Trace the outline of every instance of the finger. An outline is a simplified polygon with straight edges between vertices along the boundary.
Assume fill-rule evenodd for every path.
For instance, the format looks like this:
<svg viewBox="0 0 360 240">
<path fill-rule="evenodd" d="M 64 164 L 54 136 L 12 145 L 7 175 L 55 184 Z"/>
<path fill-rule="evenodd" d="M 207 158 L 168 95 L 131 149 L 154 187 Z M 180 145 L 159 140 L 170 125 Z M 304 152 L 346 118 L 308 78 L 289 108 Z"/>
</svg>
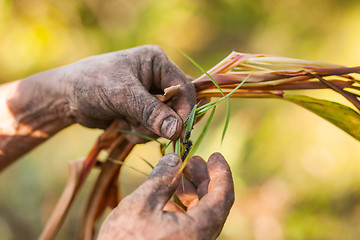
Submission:
<svg viewBox="0 0 360 240">
<path fill-rule="evenodd" d="M 105 120 L 89 117 L 85 116 L 81 114 L 78 114 L 76 117 L 76 122 L 85 127 L 92 128 L 96 128 L 105 129 L 109 127 L 113 120 Z"/>
<path fill-rule="evenodd" d="M 164 137 L 168 139 L 176 140 L 181 133 L 182 125 L 182 120 L 176 112 L 168 106 L 160 101 L 152 95 L 139 83 L 134 83 L 131 89 L 132 93 L 131 101 L 127 103 L 129 110 L 134 109 L 128 114 L 131 115 L 142 124 L 153 132 L 160 136 Z"/>
<path fill-rule="evenodd" d="M 168 154 L 161 158 L 158 164 L 153 171 L 147 180 L 139 187 L 127 198 L 125 198 L 127 202 L 136 202 L 136 209 L 133 211 L 148 212 L 161 211 L 166 203 L 170 198 L 175 191 L 179 183 L 180 177 L 175 178 L 179 169 L 181 165 L 180 157 L 175 154 Z"/>
<path fill-rule="evenodd" d="M 210 157 L 208 163 L 207 162 L 209 178 L 210 180 L 208 190 L 209 193 L 219 191 L 217 192 L 223 193 L 230 197 L 229 201 L 230 200 L 233 199 L 234 192 L 234 188 L 231 170 L 228 164 L 224 158 L 220 153 L 213 153 Z"/>
<path fill-rule="evenodd" d="M 162 90 L 171 86 L 180 85 L 180 90 L 178 94 L 172 98 L 172 107 L 182 119 L 184 122 L 188 115 L 196 103 L 196 91 L 194 86 L 191 81 L 191 78 L 185 75 L 182 70 L 163 53 L 157 55 L 159 61 L 154 61 L 154 72 L 156 72 L 160 69 L 159 79 L 155 79 L 156 82 L 159 82 L 159 85 Z"/>
<path fill-rule="evenodd" d="M 191 208 L 188 212 L 200 225 L 205 227 L 212 231 L 211 229 L 216 229 L 216 232 L 220 231 L 228 215 L 234 201 L 234 187 L 231 172 L 229 166 L 223 157 L 220 153 L 215 153 L 210 156 L 208 163 L 208 170 L 210 181 L 208 189 L 208 194 L 201 199 L 196 207 Z M 211 224 L 208 223 L 211 218 Z"/>
<path fill-rule="evenodd" d="M 177 81 L 173 81 L 172 85 L 175 85 L 180 84 L 180 90 L 178 94 L 172 98 L 172 104 L 171 102 L 172 107 L 182 119 L 184 122 L 196 103 L 196 92 L 194 87 L 191 82 L 184 82 L 180 80 Z"/>
<path fill-rule="evenodd" d="M 207 165 L 205 161 L 200 157 L 199 156 L 195 156 L 191 158 L 190 158 L 187 165 L 184 170 L 185 175 L 190 179 L 197 189 L 197 193 L 200 200 L 208 191 L 209 178 L 207 170 Z"/>
<path fill-rule="evenodd" d="M 198 202 L 199 202 L 199 198 L 194 199 L 187 207 L 187 210 L 189 210 L 194 207 L 197 206 Z"/>
</svg>

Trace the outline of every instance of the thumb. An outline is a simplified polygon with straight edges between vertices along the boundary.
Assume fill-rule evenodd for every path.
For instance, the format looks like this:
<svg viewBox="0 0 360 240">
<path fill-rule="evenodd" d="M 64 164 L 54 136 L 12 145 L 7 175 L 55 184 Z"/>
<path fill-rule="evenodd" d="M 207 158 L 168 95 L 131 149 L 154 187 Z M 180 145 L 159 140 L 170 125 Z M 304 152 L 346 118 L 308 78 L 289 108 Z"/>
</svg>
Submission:
<svg viewBox="0 0 360 240">
<path fill-rule="evenodd" d="M 138 99 L 134 99 L 135 108 L 134 116 L 139 122 L 158 135 L 165 138 L 173 140 L 177 139 L 181 132 L 182 126 L 182 120 L 178 114 L 171 108 L 156 98 L 152 95 L 142 86 L 138 86 L 136 90 L 136 95 L 134 96 Z"/>
<path fill-rule="evenodd" d="M 180 168 L 181 164 L 180 157 L 175 154 L 168 154 L 161 158 L 158 164 L 153 171 L 147 180 L 131 194 L 131 198 L 137 199 L 137 204 L 140 204 L 139 209 L 148 209 L 149 211 L 162 210 L 168 200 L 169 200 L 179 184 L 180 176 L 176 176 Z M 178 177 L 174 180 L 174 179 L 175 177 Z"/>
</svg>

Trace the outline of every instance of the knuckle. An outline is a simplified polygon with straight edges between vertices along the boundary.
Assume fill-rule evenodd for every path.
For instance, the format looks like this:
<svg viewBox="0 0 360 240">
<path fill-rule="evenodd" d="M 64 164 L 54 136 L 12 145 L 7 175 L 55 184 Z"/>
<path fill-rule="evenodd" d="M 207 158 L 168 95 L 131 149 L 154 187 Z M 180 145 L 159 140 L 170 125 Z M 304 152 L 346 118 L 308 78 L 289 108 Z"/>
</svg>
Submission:
<svg viewBox="0 0 360 240">
<path fill-rule="evenodd" d="M 161 47 L 157 45 L 143 45 L 142 47 L 147 51 L 151 52 L 156 55 L 156 54 L 161 55 L 165 54 L 164 50 Z"/>
<path fill-rule="evenodd" d="M 159 67 L 160 70 L 163 66 L 164 65 L 168 65 L 169 60 L 164 50 L 160 47 L 156 45 L 147 45 L 146 48 L 146 52 L 151 60 L 154 68 Z"/>
<path fill-rule="evenodd" d="M 149 125 L 151 125 L 153 122 L 154 124 L 155 119 L 160 113 L 162 108 L 161 104 L 159 104 L 155 101 L 152 102 L 146 105 L 143 105 L 142 112 L 142 119 Z"/>
</svg>

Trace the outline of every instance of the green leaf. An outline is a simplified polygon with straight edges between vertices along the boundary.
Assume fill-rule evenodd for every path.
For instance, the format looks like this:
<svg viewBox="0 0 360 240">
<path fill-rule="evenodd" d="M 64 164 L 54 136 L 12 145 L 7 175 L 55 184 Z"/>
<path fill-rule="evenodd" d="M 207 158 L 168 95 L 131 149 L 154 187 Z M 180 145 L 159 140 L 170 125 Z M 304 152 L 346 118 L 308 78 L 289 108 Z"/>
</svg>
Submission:
<svg viewBox="0 0 360 240">
<path fill-rule="evenodd" d="M 284 99 L 297 104 L 309 110 L 332 123 L 343 130 L 347 133 L 352 136 L 356 139 L 360 141 L 360 114 L 355 111 L 351 108 L 341 104 L 335 102 L 324 100 L 314 98 L 300 95 L 284 95 Z"/>
<path fill-rule="evenodd" d="M 134 132 L 120 129 L 116 130 L 122 133 L 136 136 L 142 138 L 146 139 L 150 141 L 154 141 L 160 144 L 163 144 L 160 141 L 154 138 L 150 137 L 149 136 Z"/>
<path fill-rule="evenodd" d="M 224 97 L 228 97 L 227 98 L 229 97 L 237 90 L 242 86 L 253 73 L 252 71 L 243 81 L 239 83 L 237 87 L 235 88 L 229 93 Z"/>
<path fill-rule="evenodd" d="M 185 194 L 185 188 L 184 179 L 184 175 L 181 176 L 181 177 L 182 190 Z"/>
<path fill-rule="evenodd" d="M 192 63 L 211 80 L 217 88 L 221 93 L 224 97 L 224 94 L 221 88 L 218 84 L 212 77 L 213 76 L 209 76 L 211 75 L 209 74 L 198 64 L 189 56 L 185 53 L 179 49 L 177 50 Z"/>
<path fill-rule="evenodd" d="M 146 176 L 149 176 L 149 174 L 137 169 L 138 168 L 133 167 L 128 165 L 123 162 L 119 161 L 115 159 L 108 159 L 112 162 L 116 164 L 118 164 L 133 170 Z"/>
<path fill-rule="evenodd" d="M 221 98 L 215 101 L 210 102 L 202 106 L 197 108 L 197 115 L 203 114 L 204 113 L 209 110 L 213 108 L 216 104 L 226 98 Z"/>
<path fill-rule="evenodd" d="M 230 92 L 225 96 L 224 96 L 219 99 L 215 101 L 210 102 L 202 106 L 197 108 L 197 115 L 200 116 L 212 108 L 217 104 L 222 101 L 229 98 L 234 92 L 240 88 L 253 73 L 254 72 L 252 72 Z"/>
<path fill-rule="evenodd" d="M 213 118 L 216 108 L 217 107 L 214 107 L 209 116 L 200 134 L 195 142 L 192 147 L 188 155 L 190 157 L 191 157 L 198 147 L 203 139 L 206 133 Z"/>
<path fill-rule="evenodd" d="M 175 143 L 175 153 L 181 157 L 181 140 L 182 139 L 178 138 Z"/>
<path fill-rule="evenodd" d="M 187 125 L 186 126 L 186 134 L 192 131 L 195 118 L 197 106 L 197 103 L 193 108 L 188 117 L 186 121 Z"/>
<path fill-rule="evenodd" d="M 161 145 L 161 151 L 162 155 L 165 155 L 166 151 L 167 148 L 171 145 L 172 141 L 169 141 L 166 145 L 164 144 Z"/>
<path fill-rule="evenodd" d="M 230 116 L 230 101 L 228 97 L 227 99 L 226 114 L 225 118 L 225 122 L 222 134 L 221 140 L 221 144 L 222 144 L 227 130 L 229 122 Z"/>
<path fill-rule="evenodd" d="M 144 161 L 149 167 L 150 165 L 150 168 L 154 169 L 154 167 L 150 162 L 145 159 L 141 157 L 139 158 Z"/>
</svg>

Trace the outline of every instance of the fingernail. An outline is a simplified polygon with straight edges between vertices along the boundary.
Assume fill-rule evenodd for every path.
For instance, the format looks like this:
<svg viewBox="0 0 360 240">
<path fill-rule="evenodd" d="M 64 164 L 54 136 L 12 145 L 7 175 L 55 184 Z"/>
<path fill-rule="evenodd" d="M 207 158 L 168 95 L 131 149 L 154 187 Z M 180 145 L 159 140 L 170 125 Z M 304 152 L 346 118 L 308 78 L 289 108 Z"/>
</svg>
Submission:
<svg viewBox="0 0 360 240">
<path fill-rule="evenodd" d="M 178 156 L 175 154 L 169 154 L 164 157 L 163 156 L 164 165 L 165 165 L 172 167 L 176 167 L 179 162 L 180 161 Z"/>
<path fill-rule="evenodd" d="M 160 130 L 162 135 L 165 136 L 170 139 L 171 138 L 175 135 L 177 129 L 178 121 L 175 117 L 171 116 L 168 116 L 168 117 L 164 119 L 162 123 L 161 128 Z"/>
</svg>

